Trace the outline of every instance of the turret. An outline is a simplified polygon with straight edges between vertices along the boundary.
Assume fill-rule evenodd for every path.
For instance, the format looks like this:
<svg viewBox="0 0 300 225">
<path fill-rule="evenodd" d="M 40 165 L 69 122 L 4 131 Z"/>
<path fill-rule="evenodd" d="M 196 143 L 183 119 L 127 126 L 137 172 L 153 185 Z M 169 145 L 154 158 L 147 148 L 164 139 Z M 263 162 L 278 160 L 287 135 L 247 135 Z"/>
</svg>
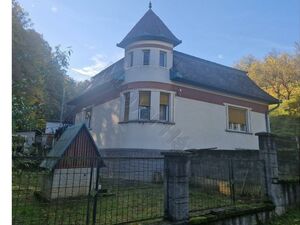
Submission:
<svg viewBox="0 0 300 225">
<path fill-rule="evenodd" d="M 152 81 L 166 81 L 166 78 L 169 79 L 169 70 L 173 65 L 173 48 L 182 42 L 168 29 L 168 28 L 162 21 L 153 11 L 150 2 L 149 9 L 145 14 L 120 43 L 117 44 L 118 47 L 124 48 L 125 52 L 125 62 L 124 66 L 127 73 L 127 78 L 125 82 L 145 80 Z M 161 72 L 166 74 L 160 77 Z M 149 76 L 145 74 L 152 73 L 153 75 Z M 139 75 L 135 73 L 137 71 Z"/>
</svg>

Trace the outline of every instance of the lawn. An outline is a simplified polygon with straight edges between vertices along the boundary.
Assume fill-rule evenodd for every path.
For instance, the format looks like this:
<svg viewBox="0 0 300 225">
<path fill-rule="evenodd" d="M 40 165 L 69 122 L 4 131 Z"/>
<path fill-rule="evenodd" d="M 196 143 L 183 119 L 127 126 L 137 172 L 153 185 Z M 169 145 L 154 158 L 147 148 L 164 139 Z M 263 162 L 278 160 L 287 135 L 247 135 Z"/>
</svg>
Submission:
<svg viewBox="0 0 300 225">
<path fill-rule="evenodd" d="M 300 225 L 300 206 L 296 208 L 288 210 L 286 213 L 280 216 L 273 219 L 268 225 Z"/>
<path fill-rule="evenodd" d="M 94 202 L 95 198 L 91 197 L 71 198 L 48 201 L 42 200 L 37 194 L 41 189 L 41 180 L 42 172 L 23 172 L 19 174 L 13 172 L 13 191 L 12 195 L 13 211 L 13 224 L 32 225 L 45 224 L 54 225 L 58 224 L 63 225 L 82 225 L 86 224 L 87 216 L 87 212 L 89 212 L 89 220 L 91 225 L 92 219 Z M 150 182 L 132 181 L 117 179 L 100 178 L 102 187 L 106 192 L 100 193 L 97 199 L 96 210 L 96 224 L 121 224 L 125 222 L 138 221 L 163 217 L 164 191 L 162 183 L 156 184 Z M 233 204 L 232 200 L 229 195 L 222 194 L 216 191 L 205 191 L 198 187 L 190 186 L 190 206 L 191 216 L 201 210 L 217 208 L 228 206 Z M 242 203 L 238 200 L 236 204 Z"/>
<path fill-rule="evenodd" d="M 40 181 L 41 173 L 21 173 L 23 174 L 13 175 L 13 191 L 12 195 L 13 209 L 13 224 L 31 225 L 44 224 L 62 224 L 81 225 L 86 224 L 87 212 L 89 212 L 90 222 L 92 221 L 92 215 L 94 202 L 95 198 L 86 198 L 88 197 L 62 199 L 49 202 L 39 198 L 35 193 L 39 193 L 40 189 Z M 97 211 L 96 216 L 96 224 L 116 224 L 131 221 L 137 221 L 147 219 L 163 217 L 163 184 L 142 183 L 140 182 L 129 184 L 125 182 L 119 181 L 120 183 L 102 179 L 102 188 L 108 192 L 99 194 L 96 206 Z"/>
</svg>

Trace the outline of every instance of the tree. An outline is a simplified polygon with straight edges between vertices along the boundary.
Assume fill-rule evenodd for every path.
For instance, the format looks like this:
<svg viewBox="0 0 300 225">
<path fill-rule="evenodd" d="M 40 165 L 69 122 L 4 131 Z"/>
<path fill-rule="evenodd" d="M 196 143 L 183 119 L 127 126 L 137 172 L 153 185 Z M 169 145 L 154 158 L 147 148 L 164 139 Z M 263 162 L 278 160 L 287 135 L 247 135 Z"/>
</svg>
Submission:
<svg viewBox="0 0 300 225">
<path fill-rule="evenodd" d="M 17 1 L 13 0 L 12 9 L 12 99 L 13 131 L 33 129 L 43 129 L 45 125 L 45 120 L 58 120 L 60 115 L 63 91 L 64 87 L 66 91 L 66 102 L 82 91 L 81 84 L 77 83 L 67 75 L 67 71 L 69 64 L 69 59 L 71 55 L 70 46 L 64 50 L 61 46 L 56 46 L 53 50 L 43 38 L 44 37 L 33 29 L 33 25 L 28 15 L 19 4 Z"/>
<path fill-rule="evenodd" d="M 284 134 L 289 135 L 300 135 L 300 43 L 295 43 L 295 52 L 291 54 L 292 53 L 281 52 L 281 53 L 274 51 L 265 56 L 261 61 L 250 55 L 242 58 L 236 65 L 237 68 L 247 71 L 250 78 L 254 80 L 260 87 L 270 94 L 283 101 L 280 106 L 280 107 L 271 114 L 271 127 L 273 132 L 282 135 Z"/>
</svg>

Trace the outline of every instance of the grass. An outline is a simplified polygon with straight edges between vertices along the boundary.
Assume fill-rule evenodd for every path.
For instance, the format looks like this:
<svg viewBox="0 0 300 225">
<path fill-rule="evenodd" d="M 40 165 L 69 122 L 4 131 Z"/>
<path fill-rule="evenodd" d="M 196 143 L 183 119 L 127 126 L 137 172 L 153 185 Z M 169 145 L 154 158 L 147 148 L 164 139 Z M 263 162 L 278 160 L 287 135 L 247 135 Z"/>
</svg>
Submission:
<svg viewBox="0 0 300 225">
<path fill-rule="evenodd" d="M 95 198 L 88 199 L 87 197 L 72 198 L 55 200 L 48 202 L 38 198 L 35 193 L 41 190 L 39 176 L 42 174 L 32 173 L 23 173 L 13 177 L 13 191 L 12 195 L 13 209 L 13 224 L 32 225 L 42 224 L 81 225 L 86 224 L 87 211 L 89 211 L 90 221 L 91 223 L 94 202 Z M 114 183 L 111 181 L 102 179 L 101 183 L 104 189 L 108 188 L 109 193 L 103 193 L 98 196 L 96 206 L 97 210 L 96 217 L 96 224 L 115 224 L 152 218 L 163 217 L 163 184 L 139 183 Z"/>
<path fill-rule="evenodd" d="M 298 208 L 288 210 L 286 213 L 280 216 L 273 219 L 268 225 L 300 225 L 300 206 L 296 207 Z"/>
<path fill-rule="evenodd" d="M 23 172 L 20 174 L 13 173 L 12 195 L 13 211 L 13 224 L 32 225 L 44 224 L 77 225 L 82 225 L 86 224 L 87 212 L 89 212 L 90 222 L 92 221 L 92 215 L 94 202 L 95 198 L 91 198 L 83 197 L 53 200 L 49 202 L 39 198 L 35 193 L 41 191 L 41 176 L 44 174 L 40 172 Z M 164 193 L 163 184 L 159 184 L 140 182 L 129 182 L 125 180 L 102 179 L 101 182 L 102 188 L 108 193 L 101 193 L 97 199 L 96 224 L 120 224 L 133 221 L 139 221 L 156 218 L 163 218 L 163 211 Z M 190 210 L 195 213 L 206 209 L 210 209 L 228 206 L 233 204 L 229 195 L 222 194 L 217 191 L 206 191 L 194 186 L 190 186 Z M 241 204 L 238 200 L 235 204 Z"/>
</svg>

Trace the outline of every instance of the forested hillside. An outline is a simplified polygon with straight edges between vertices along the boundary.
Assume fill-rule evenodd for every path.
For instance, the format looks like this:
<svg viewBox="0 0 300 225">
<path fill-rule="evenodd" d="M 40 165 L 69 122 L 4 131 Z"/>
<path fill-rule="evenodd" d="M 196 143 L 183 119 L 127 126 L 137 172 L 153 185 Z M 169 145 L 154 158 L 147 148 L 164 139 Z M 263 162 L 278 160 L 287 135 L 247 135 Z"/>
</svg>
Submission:
<svg viewBox="0 0 300 225">
<path fill-rule="evenodd" d="M 284 136 L 300 136 L 300 43 L 295 43 L 295 50 L 293 53 L 279 52 L 274 51 L 266 55 L 264 59 L 260 60 L 250 55 L 243 58 L 239 61 L 236 67 L 243 70 L 248 71 L 248 75 L 261 87 L 270 94 L 282 101 L 278 109 L 274 110 L 270 115 L 271 123 L 271 129 L 273 133 Z M 274 107 L 276 106 L 270 106 L 270 109 Z"/>
<path fill-rule="evenodd" d="M 40 129 L 44 128 L 45 120 L 59 120 L 60 116 L 63 91 L 65 87 L 65 102 L 76 96 L 89 85 L 89 81 L 81 82 L 77 83 L 67 75 L 68 62 L 72 52 L 70 47 L 63 50 L 59 45 L 52 49 L 40 33 L 34 30 L 33 25 L 28 15 L 16 1 L 13 1 L 12 8 L 12 111 L 13 131 L 24 130 Z M 65 108 L 64 116 L 68 114 L 68 108 Z"/>
</svg>

